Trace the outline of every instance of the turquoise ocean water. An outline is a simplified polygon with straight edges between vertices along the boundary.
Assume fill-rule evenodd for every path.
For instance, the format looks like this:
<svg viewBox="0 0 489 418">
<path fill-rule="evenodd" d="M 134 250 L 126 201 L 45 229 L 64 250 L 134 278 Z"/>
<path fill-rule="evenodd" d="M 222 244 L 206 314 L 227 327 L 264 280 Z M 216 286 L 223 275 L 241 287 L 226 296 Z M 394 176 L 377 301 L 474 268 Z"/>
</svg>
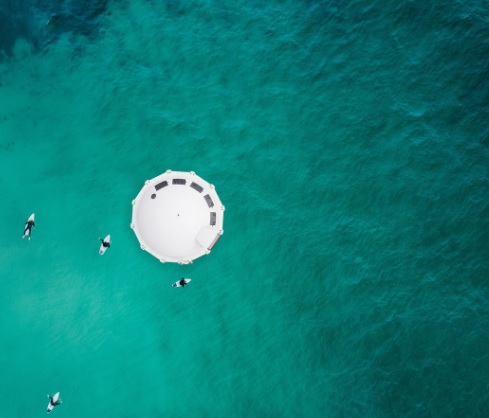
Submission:
<svg viewBox="0 0 489 418">
<path fill-rule="evenodd" d="M 0 417 L 44 417 L 48 394 L 60 391 L 64 403 L 52 413 L 60 417 L 484 417 L 489 415 L 489 194 L 489 77 L 489 5 L 486 1 L 283 0 L 258 1 L 136 0 L 127 1 L 13 2 L 2 0 L 0 12 L 0 331 L 0 391 L 5 395 Z M 131 203 L 145 182 L 168 169 L 191 171 L 214 184 L 225 207 L 224 235 L 211 253 L 187 266 L 162 263 L 141 250 L 130 225 Z M 36 225 L 30 242 L 21 239 L 24 222 L 35 211 Z M 111 233 L 114 243 L 103 258 L 98 255 L 98 237 Z M 172 289 L 170 284 L 184 275 L 194 280 L 186 289 Z"/>
</svg>

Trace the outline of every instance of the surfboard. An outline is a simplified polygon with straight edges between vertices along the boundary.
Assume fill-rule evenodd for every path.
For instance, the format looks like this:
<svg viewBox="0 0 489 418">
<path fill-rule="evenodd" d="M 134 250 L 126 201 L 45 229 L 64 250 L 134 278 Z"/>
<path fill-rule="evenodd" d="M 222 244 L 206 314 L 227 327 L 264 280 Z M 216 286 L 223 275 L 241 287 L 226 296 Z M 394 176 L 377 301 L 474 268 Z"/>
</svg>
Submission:
<svg viewBox="0 0 489 418">
<path fill-rule="evenodd" d="M 172 284 L 172 287 L 183 287 L 180 283 L 181 279 L 176 282 Z M 182 279 L 184 280 L 187 285 L 190 281 L 191 283 L 191 279 L 187 278 Z"/>
<path fill-rule="evenodd" d="M 104 246 L 102 242 L 100 246 L 99 253 L 100 255 L 104 255 L 104 254 L 108 247 L 104 247 Z M 110 244 L 110 235 L 107 235 L 104 239 L 105 242 L 109 242 Z"/>
<path fill-rule="evenodd" d="M 48 404 L 47 409 L 47 413 L 49 413 L 54 409 L 54 405 L 50 402 Z M 53 397 L 53 402 L 55 403 L 59 400 L 59 396 L 60 394 L 58 391 Z M 48 396 L 49 398 L 49 395 Z"/>
<path fill-rule="evenodd" d="M 34 222 L 35 216 L 34 212 L 33 215 L 32 213 L 26 222 L 25 225 L 24 233 L 22 237 L 23 238 L 25 238 L 27 236 L 30 241 L 30 239 L 31 229 L 28 229 L 28 225 L 30 221 Z"/>
</svg>

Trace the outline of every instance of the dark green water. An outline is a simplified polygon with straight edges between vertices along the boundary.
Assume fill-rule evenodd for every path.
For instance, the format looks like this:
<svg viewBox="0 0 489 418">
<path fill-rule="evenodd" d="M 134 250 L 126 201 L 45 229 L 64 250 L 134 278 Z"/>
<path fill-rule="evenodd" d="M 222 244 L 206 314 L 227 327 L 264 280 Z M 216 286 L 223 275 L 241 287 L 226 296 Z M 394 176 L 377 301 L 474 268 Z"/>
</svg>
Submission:
<svg viewBox="0 0 489 418">
<path fill-rule="evenodd" d="M 55 8 L 40 2 L 11 11 L 12 3 L 2 1 L 0 41 L 0 192 L 0 332 L 0 388 L 8 405 L 1 416 L 25 417 L 44 416 L 48 394 L 60 391 L 64 403 L 51 414 L 71 417 L 485 417 L 489 408 L 488 383 L 489 269 L 489 137 L 488 108 L 489 6 L 483 1 L 343 1 L 135 1 L 88 2 L 97 12 L 67 2 L 59 18 L 46 25 Z M 187 266 L 164 264 L 142 251 L 130 226 L 132 201 L 145 182 L 168 169 L 194 172 L 214 184 L 225 207 L 224 234 L 212 253 Z M 35 211 L 36 225 L 30 242 L 21 239 L 23 223 Z M 100 258 L 98 237 L 111 233 L 114 245 Z M 170 284 L 184 275 L 193 279 L 185 289 L 173 289 Z"/>
</svg>

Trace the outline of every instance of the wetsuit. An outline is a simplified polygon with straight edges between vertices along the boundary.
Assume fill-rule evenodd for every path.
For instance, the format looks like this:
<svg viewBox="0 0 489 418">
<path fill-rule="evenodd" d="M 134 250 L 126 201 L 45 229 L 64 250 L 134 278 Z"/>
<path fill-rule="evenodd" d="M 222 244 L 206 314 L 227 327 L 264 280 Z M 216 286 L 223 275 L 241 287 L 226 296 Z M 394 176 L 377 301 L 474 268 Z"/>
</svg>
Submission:
<svg viewBox="0 0 489 418">
<path fill-rule="evenodd" d="M 31 231 L 33 226 L 35 226 L 35 222 L 33 221 L 28 221 L 25 226 L 24 235 L 30 235 Z"/>
<path fill-rule="evenodd" d="M 102 243 L 103 247 L 110 247 L 110 243 L 108 242 L 103 241 L 105 240 L 100 239 L 100 240 Z"/>
<path fill-rule="evenodd" d="M 60 405 L 60 401 L 59 400 L 55 402 L 53 402 L 53 397 L 49 396 L 50 400 L 50 404 L 53 406 L 57 406 Z"/>
</svg>

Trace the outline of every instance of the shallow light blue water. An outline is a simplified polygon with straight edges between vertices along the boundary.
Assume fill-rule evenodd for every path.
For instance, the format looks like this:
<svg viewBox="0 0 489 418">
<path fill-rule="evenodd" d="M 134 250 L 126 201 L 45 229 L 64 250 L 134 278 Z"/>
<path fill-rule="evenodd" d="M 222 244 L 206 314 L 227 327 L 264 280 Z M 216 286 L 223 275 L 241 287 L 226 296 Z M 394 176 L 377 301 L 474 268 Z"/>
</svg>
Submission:
<svg viewBox="0 0 489 418">
<path fill-rule="evenodd" d="M 53 414 L 72 417 L 244 417 L 487 417 L 489 294 L 488 105 L 489 7 L 482 2 L 382 1 L 175 1 L 69 2 L 59 6 L 41 0 L 34 2 L 3 3 L 0 12 L 0 191 L 3 197 L 0 212 L 0 347 L 1 392 L 16 397 L 7 414 L 13 417 L 41 416 L 47 404 L 46 394 L 61 391 L 63 403 Z M 131 202 L 146 180 L 168 169 L 192 171 L 214 184 L 225 207 L 224 235 L 211 254 L 187 266 L 163 264 L 141 250 L 130 226 Z M 36 225 L 30 242 L 20 239 L 25 219 L 35 211 Z M 114 243 L 104 257 L 98 256 L 98 237 L 111 233 Z M 184 275 L 193 279 L 185 289 L 172 289 L 170 284 Z"/>
</svg>

